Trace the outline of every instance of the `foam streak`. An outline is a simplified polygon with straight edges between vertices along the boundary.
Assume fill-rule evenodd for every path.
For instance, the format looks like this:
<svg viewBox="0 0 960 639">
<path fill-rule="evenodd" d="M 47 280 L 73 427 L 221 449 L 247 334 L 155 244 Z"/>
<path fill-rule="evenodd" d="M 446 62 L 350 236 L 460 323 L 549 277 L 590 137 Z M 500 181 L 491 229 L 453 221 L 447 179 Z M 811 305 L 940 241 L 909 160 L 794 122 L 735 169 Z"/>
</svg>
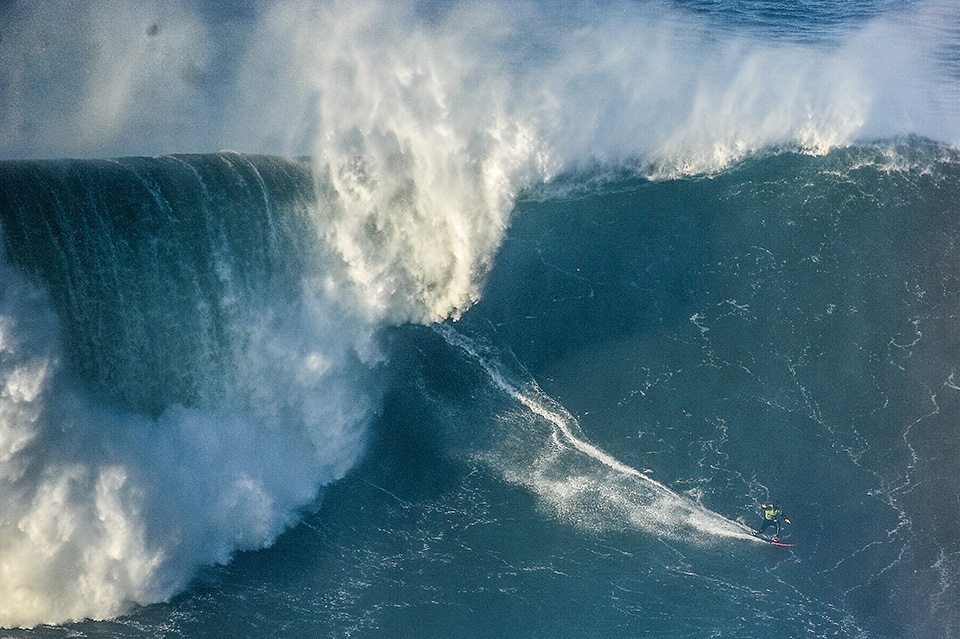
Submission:
<svg viewBox="0 0 960 639">
<path fill-rule="evenodd" d="M 447 324 L 435 326 L 435 331 L 450 345 L 461 350 L 483 369 L 492 383 L 535 415 L 547 421 L 568 445 L 611 472 L 592 472 L 593 476 L 577 473 L 547 481 L 547 476 L 552 475 L 567 462 L 549 464 L 549 470 L 524 478 L 515 469 L 508 474 L 533 488 L 550 500 L 569 501 L 553 505 L 576 516 L 578 508 L 572 502 L 581 500 L 584 492 L 575 488 L 578 483 L 607 501 L 608 508 L 597 516 L 593 514 L 591 525 L 603 528 L 620 526 L 623 519 L 654 533 L 672 537 L 692 538 L 705 543 L 711 537 L 754 539 L 746 527 L 681 496 L 664 485 L 579 437 L 579 426 L 575 417 L 543 391 L 532 378 L 520 384 L 510 381 L 507 374 L 495 360 L 483 354 L 480 346 Z M 571 489 L 568 497 L 562 491 Z"/>
</svg>

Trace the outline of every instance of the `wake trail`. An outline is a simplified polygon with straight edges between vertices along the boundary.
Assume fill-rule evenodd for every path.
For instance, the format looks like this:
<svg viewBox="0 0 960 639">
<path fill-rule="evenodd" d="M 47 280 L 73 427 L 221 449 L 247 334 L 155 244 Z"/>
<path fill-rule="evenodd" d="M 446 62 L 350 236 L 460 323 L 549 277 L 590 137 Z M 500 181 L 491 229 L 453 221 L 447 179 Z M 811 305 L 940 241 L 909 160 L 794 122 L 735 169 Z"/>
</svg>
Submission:
<svg viewBox="0 0 960 639">
<path fill-rule="evenodd" d="M 611 484 L 622 483 L 625 478 L 636 480 L 641 488 L 625 486 L 593 486 L 590 491 L 613 503 L 604 518 L 610 518 L 610 511 L 643 528 L 671 536 L 709 536 L 757 540 L 746 526 L 708 509 L 696 502 L 683 496 L 583 439 L 579 434 L 579 425 L 576 419 L 568 410 L 542 390 L 531 376 L 519 383 L 513 382 L 494 357 L 486 355 L 481 346 L 449 325 L 443 324 L 432 327 L 449 345 L 464 352 L 483 369 L 494 386 L 519 403 L 532 413 L 550 423 L 555 433 L 572 448 L 612 471 Z M 557 479 L 553 479 L 548 491 L 554 499 L 571 499 L 566 496 L 558 497 Z M 543 492 L 543 476 L 524 482 Z M 569 476 L 568 484 L 584 483 L 584 476 Z M 604 483 L 602 477 L 597 477 L 598 483 Z M 572 486 L 563 486 L 568 492 Z"/>
</svg>

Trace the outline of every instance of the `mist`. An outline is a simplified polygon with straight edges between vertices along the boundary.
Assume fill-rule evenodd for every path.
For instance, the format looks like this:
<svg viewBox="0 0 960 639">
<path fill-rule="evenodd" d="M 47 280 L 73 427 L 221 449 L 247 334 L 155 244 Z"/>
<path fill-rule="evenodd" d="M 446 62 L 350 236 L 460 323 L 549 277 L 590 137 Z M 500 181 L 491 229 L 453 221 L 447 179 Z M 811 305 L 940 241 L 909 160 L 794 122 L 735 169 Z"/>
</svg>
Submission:
<svg viewBox="0 0 960 639">
<path fill-rule="evenodd" d="M 833 42 L 814 43 L 772 38 L 755 27 L 717 37 L 707 19 L 661 3 L 580 3 L 565 10 L 543 10 L 534 3 L 467 2 L 421 8 L 405 3 L 292 1 L 241 4 L 231 9 L 177 2 L 13 3 L 0 10 L 0 129 L 2 158 L 106 157 L 229 150 L 297 156 L 361 153 L 379 145 L 378 152 L 420 153 L 452 138 L 463 157 L 449 158 L 461 165 L 510 151 L 512 169 L 527 179 L 542 179 L 578 163 L 630 158 L 668 163 L 682 171 L 711 170 L 770 145 L 791 144 L 817 153 L 862 139 L 914 134 L 950 144 L 960 143 L 957 106 L 960 65 L 955 55 L 959 9 L 943 1 L 920 3 L 852 27 Z"/>
</svg>

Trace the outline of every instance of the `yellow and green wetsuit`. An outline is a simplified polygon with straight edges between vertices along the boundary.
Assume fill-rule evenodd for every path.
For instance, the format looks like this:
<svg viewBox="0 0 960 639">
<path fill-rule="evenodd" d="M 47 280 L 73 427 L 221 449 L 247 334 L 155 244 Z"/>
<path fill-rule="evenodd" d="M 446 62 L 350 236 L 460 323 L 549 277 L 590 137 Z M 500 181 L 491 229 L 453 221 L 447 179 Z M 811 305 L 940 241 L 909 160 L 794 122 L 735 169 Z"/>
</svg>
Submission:
<svg viewBox="0 0 960 639">
<path fill-rule="evenodd" d="M 775 541 L 778 537 L 780 532 L 780 518 L 784 515 L 779 503 L 775 503 L 771 504 L 761 504 L 763 521 L 760 527 L 756 532 L 757 536 L 761 534 L 770 526 L 776 526 L 776 532 L 773 538 Z M 790 522 L 785 517 L 784 518 L 785 521 Z"/>
</svg>

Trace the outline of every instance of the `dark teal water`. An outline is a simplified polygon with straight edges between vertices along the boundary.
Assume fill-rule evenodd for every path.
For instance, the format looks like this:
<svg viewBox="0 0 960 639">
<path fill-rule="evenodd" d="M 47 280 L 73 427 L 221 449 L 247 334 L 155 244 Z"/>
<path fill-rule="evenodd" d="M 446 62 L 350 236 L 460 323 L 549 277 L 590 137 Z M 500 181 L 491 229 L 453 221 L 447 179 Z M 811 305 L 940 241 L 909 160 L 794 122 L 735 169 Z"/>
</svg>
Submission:
<svg viewBox="0 0 960 639">
<path fill-rule="evenodd" d="M 521 215 L 497 262 L 537 276 L 493 278 L 478 309 L 551 394 L 577 415 L 592 441 L 627 462 L 700 499 L 718 511 L 751 522 L 754 501 L 780 496 L 795 524 L 787 530 L 799 548 L 765 568 L 781 575 L 779 595 L 788 601 L 801 594 L 846 614 L 870 636 L 932 636 L 952 633 L 957 593 L 951 593 L 951 530 L 958 515 L 949 467 L 956 454 L 956 337 L 951 327 L 957 281 L 953 258 L 956 242 L 956 164 L 934 147 L 907 142 L 898 150 L 920 170 L 890 168 L 881 149 L 854 149 L 815 159 L 788 154 L 749 162 L 712 178 L 661 183 L 609 185 L 610 192 L 558 202 L 530 203 L 530 218 Z M 787 636 L 799 636 L 810 612 L 794 600 Z M 828 615 L 840 636 L 852 631 L 841 616 Z M 819 618 L 815 635 L 829 635 L 831 624 Z"/>
</svg>

